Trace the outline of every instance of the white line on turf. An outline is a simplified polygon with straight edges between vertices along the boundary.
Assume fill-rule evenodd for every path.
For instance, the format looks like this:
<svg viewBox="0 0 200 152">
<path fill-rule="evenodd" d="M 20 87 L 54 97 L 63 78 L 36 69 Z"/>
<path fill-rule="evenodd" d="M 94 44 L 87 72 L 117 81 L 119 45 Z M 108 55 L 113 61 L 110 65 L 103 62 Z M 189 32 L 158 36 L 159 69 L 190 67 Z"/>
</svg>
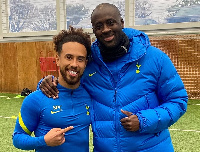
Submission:
<svg viewBox="0 0 200 152">
<path fill-rule="evenodd" d="M 199 132 L 200 134 L 200 131 L 196 130 L 187 130 L 175 129 L 168 129 L 171 131 L 179 131 L 192 132 Z"/>
<path fill-rule="evenodd" d="M 17 119 L 17 117 L 15 116 L 8 117 L 0 116 L 0 118 L 11 119 Z"/>
</svg>

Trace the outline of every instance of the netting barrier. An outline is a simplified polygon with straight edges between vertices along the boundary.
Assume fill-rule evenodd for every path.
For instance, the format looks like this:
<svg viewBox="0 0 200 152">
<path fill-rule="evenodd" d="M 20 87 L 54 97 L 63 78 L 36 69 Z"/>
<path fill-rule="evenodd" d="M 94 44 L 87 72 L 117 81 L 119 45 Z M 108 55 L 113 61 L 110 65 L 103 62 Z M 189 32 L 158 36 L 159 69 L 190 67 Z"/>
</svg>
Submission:
<svg viewBox="0 0 200 152">
<path fill-rule="evenodd" d="M 200 36 L 199 34 L 196 34 L 192 35 L 175 35 L 155 36 L 151 36 L 149 37 L 152 45 L 160 49 L 164 52 L 170 57 L 178 72 L 184 84 L 188 94 L 189 99 L 200 99 Z"/>
</svg>

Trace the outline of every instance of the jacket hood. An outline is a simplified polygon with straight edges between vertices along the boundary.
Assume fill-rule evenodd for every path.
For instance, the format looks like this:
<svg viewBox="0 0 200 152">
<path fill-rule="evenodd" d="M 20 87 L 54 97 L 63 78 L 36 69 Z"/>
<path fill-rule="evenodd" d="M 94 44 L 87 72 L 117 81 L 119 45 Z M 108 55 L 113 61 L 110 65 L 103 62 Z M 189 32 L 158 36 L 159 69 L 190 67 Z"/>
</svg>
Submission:
<svg viewBox="0 0 200 152">
<path fill-rule="evenodd" d="M 123 31 L 128 37 L 130 42 L 130 45 L 128 53 L 130 53 L 130 57 L 131 55 L 129 62 L 137 60 L 145 54 L 148 46 L 150 46 L 150 42 L 148 37 L 144 32 L 130 28 L 124 28 Z M 92 57 L 94 61 L 98 63 L 98 62 L 103 61 L 102 57 L 100 53 L 100 50 L 98 46 L 99 43 L 97 39 L 92 45 L 91 50 L 92 48 Z"/>
</svg>

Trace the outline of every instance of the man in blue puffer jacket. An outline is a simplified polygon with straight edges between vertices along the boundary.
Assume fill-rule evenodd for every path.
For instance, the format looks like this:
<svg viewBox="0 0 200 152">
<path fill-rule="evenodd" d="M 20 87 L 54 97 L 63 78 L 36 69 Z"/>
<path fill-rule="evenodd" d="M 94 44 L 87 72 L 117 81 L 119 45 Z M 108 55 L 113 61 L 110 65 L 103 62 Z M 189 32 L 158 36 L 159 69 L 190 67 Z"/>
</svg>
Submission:
<svg viewBox="0 0 200 152">
<path fill-rule="evenodd" d="M 92 56 L 93 60 L 88 64 L 83 76 L 82 81 L 83 85 L 90 94 L 94 100 L 93 104 L 92 125 L 94 136 L 94 152 L 172 152 L 174 151 L 168 127 L 175 123 L 186 111 L 188 97 L 182 81 L 169 57 L 165 53 L 151 45 L 147 35 L 140 31 L 128 28 L 124 28 L 124 23 L 119 11 L 114 5 L 106 3 L 102 3 L 95 8 L 91 16 L 91 20 L 94 32 L 97 39 L 92 46 Z M 47 80 L 44 80 L 40 87 L 46 88 Z M 53 91 L 50 95 L 55 94 Z M 46 94 L 50 91 L 44 93 Z"/>
</svg>

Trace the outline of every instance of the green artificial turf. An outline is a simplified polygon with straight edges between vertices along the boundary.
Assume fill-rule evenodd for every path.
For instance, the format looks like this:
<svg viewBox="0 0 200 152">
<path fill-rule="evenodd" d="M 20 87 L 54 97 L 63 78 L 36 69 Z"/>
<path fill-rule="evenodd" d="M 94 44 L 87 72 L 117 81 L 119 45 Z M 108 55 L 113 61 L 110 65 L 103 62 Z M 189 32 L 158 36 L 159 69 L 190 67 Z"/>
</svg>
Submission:
<svg viewBox="0 0 200 152">
<path fill-rule="evenodd" d="M 188 106 L 187 111 L 176 123 L 169 128 L 170 130 L 171 135 L 173 144 L 174 144 L 175 152 L 200 152 L 200 119 L 200 100 L 189 100 L 188 102 Z M 23 150 L 16 149 L 13 145 L 12 142 L 12 134 L 14 129 L 16 118 L 18 115 L 21 105 L 23 101 L 24 97 L 20 97 L 18 94 L 14 94 L 0 93 L 0 152 L 22 152 Z M 93 147 L 92 144 L 92 133 L 90 128 L 90 151 L 92 152 Z M 32 152 L 34 151 L 29 151 Z"/>
</svg>

